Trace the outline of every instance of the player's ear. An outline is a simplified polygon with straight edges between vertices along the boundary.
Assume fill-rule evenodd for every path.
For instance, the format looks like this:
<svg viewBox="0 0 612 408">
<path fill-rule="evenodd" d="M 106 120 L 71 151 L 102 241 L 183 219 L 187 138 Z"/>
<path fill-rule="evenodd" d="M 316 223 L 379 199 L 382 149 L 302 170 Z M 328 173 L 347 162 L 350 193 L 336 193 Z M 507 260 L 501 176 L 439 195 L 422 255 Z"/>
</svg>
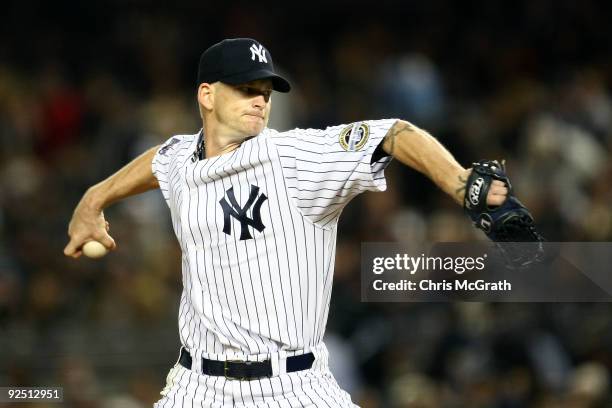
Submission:
<svg viewBox="0 0 612 408">
<path fill-rule="evenodd" d="M 205 83 L 201 83 L 198 89 L 198 102 L 204 109 L 208 110 L 212 110 L 214 102 L 214 93 L 215 89 L 211 84 Z"/>
</svg>

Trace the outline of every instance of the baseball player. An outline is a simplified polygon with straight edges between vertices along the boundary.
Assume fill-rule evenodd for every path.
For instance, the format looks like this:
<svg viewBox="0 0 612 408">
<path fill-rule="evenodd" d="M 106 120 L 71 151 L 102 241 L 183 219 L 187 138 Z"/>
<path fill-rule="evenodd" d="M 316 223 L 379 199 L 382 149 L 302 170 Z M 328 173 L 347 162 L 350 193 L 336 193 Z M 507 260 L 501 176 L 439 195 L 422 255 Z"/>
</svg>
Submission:
<svg viewBox="0 0 612 408">
<path fill-rule="evenodd" d="M 172 136 L 162 145 L 150 149 L 110 177 L 89 189 L 76 207 L 68 231 L 70 240 L 64 251 L 67 256 L 80 257 L 84 243 L 95 239 L 111 250 L 116 247 L 102 211 L 117 200 L 158 187 L 170 209 L 174 230 L 182 250 L 183 288 L 178 319 L 181 345 L 178 362 L 170 371 L 156 408 L 207 406 L 353 407 L 350 396 L 339 387 L 328 368 L 328 353 L 323 341 L 331 295 L 338 219 L 347 202 L 363 191 L 385 191 L 384 169 L 393 158 L 421 172 L 459 203 L 463 203 L 470 169 L 464 169 L 436 139 L 409 122 L 393 119 L 365 121 L 319 129 L 296 129 L 281 133 L 266 127 L 270 113 L 273 91 L 290 92 L 290 84 L 275 72 L 269 50 L 251 38 L 227 39 L 208 48 L 201 56 L 198 69 L 197 97 L 203 128 L 194 134 Z M 488 205 L 501 205 L 509 192 L 504 183 L 494 179 L 485 197 Z"/>
</svg>

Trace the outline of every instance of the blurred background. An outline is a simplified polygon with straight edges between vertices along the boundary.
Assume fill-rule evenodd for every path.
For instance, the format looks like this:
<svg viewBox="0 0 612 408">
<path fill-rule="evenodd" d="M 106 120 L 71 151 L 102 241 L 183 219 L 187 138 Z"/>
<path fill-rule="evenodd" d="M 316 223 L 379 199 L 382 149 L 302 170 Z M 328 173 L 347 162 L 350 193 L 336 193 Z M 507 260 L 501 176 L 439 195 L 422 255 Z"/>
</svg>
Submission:
<svg viewBox="0 0 612 408">
<path fill-rule="evenodd" d="M 584 0 L 517 0 L 512 2 L 388 1 L 302 1 L 285 10 L 280 3 L 123 0 L 88 2 L 22 0 L 3 2 L 0 34 L 0 386 L 64 386 L 66 407 L 146 407 L 156 400 L 178 352 L 177 312 L 180 293 L 180 250 L 171 229 L 168 210 L 158 190 L 125 201 L 105 211 L 119 249 L 101 260 L 67 259 L 62 253 L 71 212 L 85 190 L 148 148 L 178 133 L 195 133 L 200 126 L 195 96 L 196 66 L 201 51 L 225 37 L 256 37 L 271 50 L 276 66 L 295 86 L 291 95 L 274 94 L 271 126 L 281 131 L 296 127 L 324 127 L 358 120 L 400 117 L 432 132 L 466 167 L 480 158 L 505 159 L 518 196 L 530 207 L 543 234 L 551 241 L 612 241 L 612 57 L 611 2 Z M 612 365 L 612 305 L 604 303 L 453 303 L 360 303 L 359 254 L 361 241 L 423 242 L 480 239 L 459 207 L 421 175 L 394 162 L 387 170 L 388 192 L 364 194 L 349 204 L 341 218 L 334 286 L 326 338 L 336 378 L 362 407 L 405 407 L 611 407 L 610 372 Z"/>
</svg>

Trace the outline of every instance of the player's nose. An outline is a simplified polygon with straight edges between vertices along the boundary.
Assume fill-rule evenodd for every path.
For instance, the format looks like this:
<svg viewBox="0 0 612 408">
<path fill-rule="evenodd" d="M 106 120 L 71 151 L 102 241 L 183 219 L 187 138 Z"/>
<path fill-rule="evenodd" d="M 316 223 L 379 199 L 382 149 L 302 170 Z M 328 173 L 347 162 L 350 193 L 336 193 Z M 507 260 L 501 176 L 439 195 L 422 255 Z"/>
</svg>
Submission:
<svg viewBox="0 0 612 408">
<path fill-rule="evenodd" d="M 253 100 L 253 106 L 259 108 L 259 109 L 263 109 L 266 105 L 267 101 L 265 97 L 262 95 L 257 95 Z"/>
</svg>

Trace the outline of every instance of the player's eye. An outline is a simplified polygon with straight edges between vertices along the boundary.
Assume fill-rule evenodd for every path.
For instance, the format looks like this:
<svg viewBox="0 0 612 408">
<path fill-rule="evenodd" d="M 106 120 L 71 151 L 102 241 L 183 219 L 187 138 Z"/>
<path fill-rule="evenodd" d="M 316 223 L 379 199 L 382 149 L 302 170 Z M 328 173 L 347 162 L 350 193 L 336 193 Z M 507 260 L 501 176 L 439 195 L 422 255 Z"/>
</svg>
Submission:
<svg viewBox="0 0 612 408">
<path fill-rule="evenodd" d="M 266 101 L 266 102 L 269 101 L 272 91 L 270 90 L 261 90 L 254 87 L 242 86 L 237 88 L 240 92 L 249 97 L 253 97 L 255 96 L 262 95 Z"/>
<path fill-rule="evenodd" d="M 263 90 L 265 91 L 261 91 L 258 93 L 262 95 L 263 96 L 264 96 L 265 101 L 268 102 L 270 98 L 272 91 L 270 90 Z"/>
</svg>

